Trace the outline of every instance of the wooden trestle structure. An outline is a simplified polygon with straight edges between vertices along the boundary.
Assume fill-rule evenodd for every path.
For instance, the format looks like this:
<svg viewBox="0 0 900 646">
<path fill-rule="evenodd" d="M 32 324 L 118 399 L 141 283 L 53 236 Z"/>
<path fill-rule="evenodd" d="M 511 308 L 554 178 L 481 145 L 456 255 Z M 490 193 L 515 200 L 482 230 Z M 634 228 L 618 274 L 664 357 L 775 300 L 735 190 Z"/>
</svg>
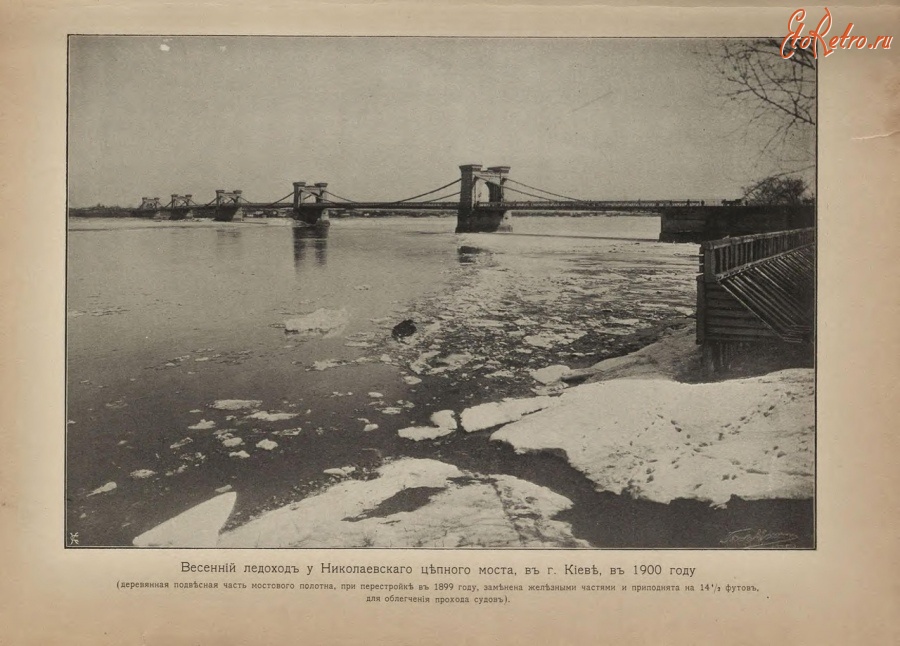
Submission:
<svg viewBox="0 0 900 646">
<path fill-rule="evenodd" d="M 715 372 L 728 367 L 735 356 L 762 343 L 779 344 L 800 344 L 812 347 L 815 341 L 816 233 L 814 228 L 794 230 L 721 239 L 702 243 L 700 253 L 700 273 L 697 278 L 697 342 L 703 345 L 704 364 L 708 372 Z"/>
</svg>

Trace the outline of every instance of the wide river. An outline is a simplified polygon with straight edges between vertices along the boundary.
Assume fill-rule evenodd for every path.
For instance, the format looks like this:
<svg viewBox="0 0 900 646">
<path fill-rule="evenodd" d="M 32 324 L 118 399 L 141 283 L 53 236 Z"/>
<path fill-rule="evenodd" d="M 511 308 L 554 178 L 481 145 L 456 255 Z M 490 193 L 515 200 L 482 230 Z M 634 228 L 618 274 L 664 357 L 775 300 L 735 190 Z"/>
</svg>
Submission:
<svg viewBox="0 0 900 646">
<path fill-rule="evenodd" d="M 397 440 L 397 429 L 425 421 L 438 407 L 455 409 L 512 395 L 530 395 L 537 384 L 528 372 L 557 362 L 581 367 L 653 341 L 639 332 L 692 313 L 697 245 L 656 243 L 660 220 L 655 217 L 516 217 L 512 234 L 454 234 L 455 218 L 335 219 L 327 235 L 311 233 L 282 220 L 234 223 L 72 219 L 68 235 L 67 341 L 68 345 L 67 530 L 79 534 L 81 545 L 129 545 L 135 536 L 227 488 L 240 493 L 230 525 L 237 525 L 267 509 L 299 499 L 323 487 L 325 469 L 364 465 L 401 454 L 426 455 L 443 452 L 442 460 L 468 466 L 489 459 L 493 470 L 510 469 L 511 452 L 488 456 L 485 439 L 469 437 L 438 445 Z M 346 322 L 330 334 L 310 338 L 286 333 L 285 322 L 318 311 Z M 210 405 L 224 399 L 258 400 L 264 415 L 254 420 Z M 423 342 L 392 340 L 391 327 L 408 318 L 431 335 Z M 222 429 L 243 439 L 225 447 Z M 561 479 L 548 471 L 543 480 Z"/>
</svg>

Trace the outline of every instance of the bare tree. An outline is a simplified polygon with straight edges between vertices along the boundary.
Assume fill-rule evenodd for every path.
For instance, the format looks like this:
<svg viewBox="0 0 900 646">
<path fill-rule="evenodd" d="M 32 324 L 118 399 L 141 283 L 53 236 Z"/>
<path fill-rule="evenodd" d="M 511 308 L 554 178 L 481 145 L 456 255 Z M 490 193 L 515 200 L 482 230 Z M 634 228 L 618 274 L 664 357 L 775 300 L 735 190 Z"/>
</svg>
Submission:
<svg viewBox="0 0 900 646">
<path fill-rule="evenodd" d="M 808 185 L 803 179 L 794 177 L 770 176 L 743 188 L 743 197 L 744 203 L 752 205 L 773 205 L 798 204 L 810 198 Z"/>
<path fill-rule="evenodd" d="M 786 59 L 781 54 L 782 41 L 774 38 L 758 39 L 728 39 L 717 41 L 711 54 L 724 81 L 722 95 L 731 101 L 742 102 L 753 109 L 748 127 L 761 126 L 772 129 L 772 135 L 764 147 L 764 152 L 784 144 L 795 135 L 807 137 L 814 133 L 816 122 L 816 60 L 810 51 L 805 49 L 793 49 L 793 55 Z"/>
</svg>

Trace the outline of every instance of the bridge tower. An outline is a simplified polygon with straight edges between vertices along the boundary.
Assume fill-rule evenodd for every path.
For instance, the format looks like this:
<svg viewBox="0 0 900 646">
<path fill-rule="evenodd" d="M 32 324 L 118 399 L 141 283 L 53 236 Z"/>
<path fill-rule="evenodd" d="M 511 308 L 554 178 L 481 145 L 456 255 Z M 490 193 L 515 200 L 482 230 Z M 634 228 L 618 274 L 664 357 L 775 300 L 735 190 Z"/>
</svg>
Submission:
<svg viewBox="0 0 900 646">
<path fill-rule="evenodd" d="M 227 191 L 223 189 L 216 189 L 216 198 L 215 203 L 217 207 L 221 205 L 232 204 L 239 204 L 242 197 L 242 190 L 235 189 L 231 191 Z"/>
<path fill-rule="evenodd" d="M 505 206 L 504 186 L 510 169 L 510 166 L 496 166 L 485 169 L 479 164 L 460 165 L 461 176 L 460 197 L 456 232 L 507 232 L 512 230 L 509 212 Z M 482 200 L 481 188 L 487 187 L 487 202 Z"/>
<path fill-rule="evenodd" d="M 296 219 L 309 225 L 324 226 L 330 225 L 328 210 L 329 201 L 326 197 L 328 182 L 318 182 L 310 186 L 304 181 L 294 181 L 293 211 Z"/>
<path fill-rule="evenodd" d="M 178 220 L 185 219 L 192 219 L 194 215 L 191 202 L 192 200 L 192 194 L 186 194 L 182 195 L 176 194 L 171 194 L 171 200 L 169 204 L 170 214 L 168 218 L 159 218 L 162 219 Z"/>
<path fill-rule="evenodd" d="M 171 194 L 171 202 L 170 204 L 172 208 L 178 208 L 189 207 L 193 205 L 191 203 L 192 199 L 192 194 L 183 194 L 185 195 Z"/>
<path fill-rule="evenodd" d="M 216 189 L 215 214 L 214 219 L 217 221 L 228 221 L 243 220 L 243 209 L 241 208 L 242 190 L 235 189 L 231 191 L 227 191 L 223 189 Z"/>
<path fill-rule="evenodd" d="M 327 182 L 319 182 L 309 186 L 305 181 L 297 181 L 293 183 L 294 189 L 293 204 L 294 208 L 298 208 L 303 203 L 311 199 L 316 203 L 321 203 L 326 202 L 325 195 L 328 184 Z"/>
<path fill-rule="evenodd" d="M 141 197 L 142 201 L 140 207 L 139 205 L 139 210 L 158 210 L 161 206 L 159 197 Z"/>
</svg>

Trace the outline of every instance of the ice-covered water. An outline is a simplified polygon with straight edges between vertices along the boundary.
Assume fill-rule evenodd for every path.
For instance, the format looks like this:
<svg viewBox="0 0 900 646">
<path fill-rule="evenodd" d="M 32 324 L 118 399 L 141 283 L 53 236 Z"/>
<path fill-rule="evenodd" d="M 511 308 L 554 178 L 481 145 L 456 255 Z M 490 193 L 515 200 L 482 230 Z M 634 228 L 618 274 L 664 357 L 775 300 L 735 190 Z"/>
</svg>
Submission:
<svg viewBox="0 0 900 646">
<path fill-rule="evenodd" d="M 690 304 L 695 247 L 657 244 L 658 217 L 516 217 L 514 234 L 454 234 L 455 218 L 336 219 L 326 235 L 288 226 L 284 221 L 234 223 L 73 220 L 68 235 L 67 351 L 68 355 L 67 493 L 69 530 L 79 531 L 83 544 L 129 544 L 133 537 L 231 485 L 238 493 L 238 516 L 301 497 L 316 487 L 323 470 L 353 466 L 365 473 L 367 456 L 381 455 L 400 428 L 424 424 L 433 411 L 418 410 L 412 401 L 418 378 L 403 372 L 405 345 L 390 338 L 390 330 L 424 302 L 432 302 L 434 325 L 472 323 L 466 343 L 503 341 L 502 327 L 516 325 L 509 339 L 525 338 L 523 360 L 581 337 L 558 329 L 572 320 L 545 321 L 539 312 L 546 302 L 577 309 L 581 298 L 592 297 L 600 313 L 604 304 L 631 297 L 648 317 Z M 453 335 L 426 341 L 434 348 L 426 372 L 442 378 L 463 370 L 501 375 L 509 371 L 500 356 L 479 357 L 479 347 L 449 348 Z M 633 321 L 612 310 L 583 324 L 592 334 L 623 333 Z M 299 321 L 309 323 L 302 334 L 285 333 Z M 532 318 L 524 320 L 510 299 L 522 303 Z M 250 407 L 216 405 L 223 400 L 244 400 Z M 597 267 L 613 257 L 615 262 L 598 273 Z M 479 255 L 495 259 L 480 266 Z"/>
</svg>

